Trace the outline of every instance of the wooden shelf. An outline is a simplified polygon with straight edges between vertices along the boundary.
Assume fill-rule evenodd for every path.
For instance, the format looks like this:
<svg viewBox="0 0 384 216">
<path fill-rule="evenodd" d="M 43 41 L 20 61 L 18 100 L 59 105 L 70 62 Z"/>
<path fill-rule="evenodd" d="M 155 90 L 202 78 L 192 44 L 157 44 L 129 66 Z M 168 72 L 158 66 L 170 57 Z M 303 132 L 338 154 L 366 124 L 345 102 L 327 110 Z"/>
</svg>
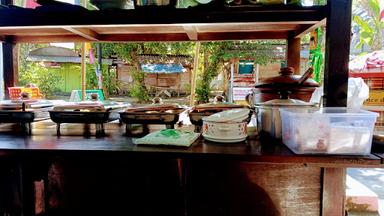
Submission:
<svg viewBox="0 0 384 216">
<path fill-rule="evenodd" d="M 61 10 L 54 8 L 25 9 L 21 8 L 0 9 L 0 39 L 9 42 L 37 42 L 92 41 L 195 41 L 262 39 L 286 39 L 290 37 L 301 37 L 303 33 L 308 32 L 318 26 L 325 24 L 326 6 L 306 7 L 280 6 L 262 7 L 200 7 L 188 9 L 178 9 L 166 7 L 148 8 L 141 8 L 133 10 L 116 10 L 90 11 L 77 8 Z"/>
</svg>

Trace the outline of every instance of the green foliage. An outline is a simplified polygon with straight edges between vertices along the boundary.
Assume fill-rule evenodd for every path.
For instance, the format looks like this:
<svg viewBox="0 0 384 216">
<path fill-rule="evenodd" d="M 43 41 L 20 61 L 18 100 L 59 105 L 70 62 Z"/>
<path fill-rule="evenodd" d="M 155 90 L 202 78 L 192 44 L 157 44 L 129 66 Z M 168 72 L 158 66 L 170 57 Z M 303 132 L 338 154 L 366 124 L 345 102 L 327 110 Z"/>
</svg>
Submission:
<svg viewBox="0 0 384 216">
<path fill-rule="evenodd" d="M 184 55 L 188 55 L 192 53 L 194 47 L 194 43 L 190 42 L 179 42 L 167 43 L 148 42 L 144 43 L 106 43 L 102 44 L 102 54 L 104 58 L 115 57 L 123 60 L 127 63 L 136 66 L 137 71 L 133 71 L 133 78 L 134 82 L 132 86 L 129 91 L 130 96 L 137 98 L 139 102 L 149 101 L 148 91 L 144 84 L 144 73 L 140 70 L 137 55 L 144 54 L 156 54 L 165 55 L 169 54 Z M 118 85 L 118 82 L 111 82 L 110 87 L 110 93 L 112 89 L 112 87 L 118 90 L 118 86 L 112 86 L 114 85 Z M 110 76 L 111 81 L 112 80 L 117 77 Z"/>
<path fill-rule="evenodd" d="M 362 15 L 353 15 L 353 25 L 358 25 L 360 29 L 360 38 L 359 42 L 356 46 L 356 48 L 360 48 L 364 45 L 370 46 L 372 50 L 379 50 L 383 48 L 383 35 L 384 23 L 380 19 L 380 11 L 379 0 L 367 0 L 363 1 L 356 1 L 354 7 L 354 14 L 364 14 Z M 364 11 L 364 13 L 357 13 L 357 11 Z"/>
<path fill-rule="evenodd" d="M 108 65 L 103 64 L 101 70 L 102 72 L 103 86 L 105 86 L 108 91 L 109 95 L 110 94 L 116 93 L 117 85 L 117 75 L 115 70 L 109 70 L 109 69 Z M 98 78 L 96 75 L 96 65 L 87 64 L 86 69 L 86 74 L 87 84 L 86 88 L 89 89 L 98 89 Z"/>
<path fill-rule="evenodd" d="M 201 50 L 203 53 L 208 51 L 208 59 L 203 60 L 207 66 L 199 75 L 196 88 L 196 98 L 198 103 L 204 103 L 209 101 L 210 93 L 210 84 L 213 78 L 217 75 L 219 70 L 224 64 L 226 62 L 232 59 L 249 59 L 253 60 L 255 64 L 259 64 L 264 65 L 270 62 L 274 62 L 275 56 L 272 45 L 277 43 L 280 44 L 280 41 L 264 41 L 236 41 L 210 42 L 202 43 Z"/>
<path fill-rule="evenodd" d="M 166 43 L 162 42 L 161 43 L 157 42 L 146 42 L 144 43 L 103 43 L 102 46 L 103 51 L 102 54 L 104 58 L 108 58 L 113 56 L 117 56 L 119 58 L 124 60 L 128 63 L 134 64 L 135 62 L 134 55 L 145 54 L 156 54 L 165 55 L 169 54 L 182 55 L 192 55 L 193 53 L 194 43 L 190 42 L 170 42 Z"/>
<path fill-rule="evenodd" d="M 131 96 L 137 99 L 139 103 L 144 102 L 146 102 L 150 100 L 150 98 L 148 94 L 148 90 L 145 88 L 144 83 L 144 72 L 137 70 L 139 71 L 136 71 L 132 72 L 134 82 L 132 88 L 131 88 L 129 93 L 130 95 Z"/>
<path fill-rule="evenodd" d="M 20 70 L 19 77 L 20 75 L 20 85 L 24 86 L 25 85 L 29 83 L 33 83 L 37 85 L 39 87 L 40 91 L 46 98 L 50 98 L 53 94 L 53 93 L 58 91 L 58 86 L 60 85 L 61 79 L 55 72 L 44 67 L 40 67 L 38 64 L 32 63 L 34 64 L 28 64 L 26 70 Z"/>
</svg>

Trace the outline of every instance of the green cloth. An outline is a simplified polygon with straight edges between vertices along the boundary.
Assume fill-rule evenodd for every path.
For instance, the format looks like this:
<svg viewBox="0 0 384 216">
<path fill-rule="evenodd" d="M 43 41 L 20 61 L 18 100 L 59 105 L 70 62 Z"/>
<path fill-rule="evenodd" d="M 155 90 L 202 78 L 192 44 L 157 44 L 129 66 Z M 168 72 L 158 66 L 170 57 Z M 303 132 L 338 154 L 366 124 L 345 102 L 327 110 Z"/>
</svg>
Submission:
<svg viewBox="0 0 384 216">
<path fill-rule="evenodd" d="M 132 141 L 136 144 L 160 145 L 168 145 L 181 146 L 188 147 L 198 138 L 200 134 L 198 133 L 181 131 L 176 129 L 164 129 L 164 130 L 153 132 L 141 138 L 135 139 Z"/>
</svg>

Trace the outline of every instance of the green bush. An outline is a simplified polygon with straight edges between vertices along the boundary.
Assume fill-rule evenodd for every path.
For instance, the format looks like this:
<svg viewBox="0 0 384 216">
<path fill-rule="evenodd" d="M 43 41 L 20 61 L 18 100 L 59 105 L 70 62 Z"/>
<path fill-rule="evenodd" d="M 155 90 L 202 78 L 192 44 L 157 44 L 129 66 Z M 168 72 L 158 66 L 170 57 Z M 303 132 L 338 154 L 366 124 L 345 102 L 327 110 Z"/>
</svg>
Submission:
<svg viewBox="0 0 384 216">
<path fill-rule="evenodd" d="M 115 70 L 109 70 L 109 69 L 108 65 L 102 65 L 102 69 L 101 67 L 102 72 L 103 82 L 103 86 L 105 86 L 108 91 L 109 94 L 113 94 L 117 92 L 117 84 L 118 86 L 117 79 L 117 75 Z M 96 67 L 95 65 L 87 64 L 86 74 L 87 84 L 87 89 L 98 89 L 98 79 L 96 75 Z"/>
<path fill-rule="evenodd" d="M 33 64 L 28 64 L 26 69 L 25 70 L 21 70 L 19 74 L 20 79 L 19 80 L 21 86 L 24 86 L 29 83 L 33 83 L 37 85 L 39 87 L 40 91 L 46 98 L 50 98 L 55 92 L 59 91 L 58 87 L 62 81 L 60 76 L 56 73 L 53 71 L 51 71 L 47 68 L 39 66 L 38 64 L 32 63 Z"/>
<path fill-rule="evenodd" d="M 130 96 L 137 98 L 139 103 L 146 102 L 150 100 L 150 98 L 148 92 L 148 91 L 144 85 L 144 72 L 140 71 L 133 71 L 132 73 L 134 82 L 132 87 L 129 92 Z"/>
</svg>

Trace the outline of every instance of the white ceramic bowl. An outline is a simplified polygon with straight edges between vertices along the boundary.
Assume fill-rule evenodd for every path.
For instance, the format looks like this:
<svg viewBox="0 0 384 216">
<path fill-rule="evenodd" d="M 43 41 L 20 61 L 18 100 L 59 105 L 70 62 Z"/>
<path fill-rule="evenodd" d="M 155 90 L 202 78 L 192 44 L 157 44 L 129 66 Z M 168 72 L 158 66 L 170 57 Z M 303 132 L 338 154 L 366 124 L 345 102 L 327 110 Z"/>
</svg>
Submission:
<svg viewBox="0 0 384 216">
<path fill-rule="evenodd" d="M 231 142 L 239 142 L 244 141 L 247 137 L 248 136 L 247 131 L 247 123 L 246 121 L 234 122 L 221 122 L 209 121 L 203 120 L 203 132 L 202 134 L 205 139 L 216 142 L 222 142 L 226 143 Z"/>
<path fill-rule="evenodd" d="M 241 109 L 232 109 L 216 113 L 209 116 L 205 117 L 202 118 L 203 121 L 218 122 L 227 122 L 231 121 L 236 122 L 241 122 L 245 120 L 249 117 L 249 109 L 243 108 L 239 108 Z"/>
</svg>

